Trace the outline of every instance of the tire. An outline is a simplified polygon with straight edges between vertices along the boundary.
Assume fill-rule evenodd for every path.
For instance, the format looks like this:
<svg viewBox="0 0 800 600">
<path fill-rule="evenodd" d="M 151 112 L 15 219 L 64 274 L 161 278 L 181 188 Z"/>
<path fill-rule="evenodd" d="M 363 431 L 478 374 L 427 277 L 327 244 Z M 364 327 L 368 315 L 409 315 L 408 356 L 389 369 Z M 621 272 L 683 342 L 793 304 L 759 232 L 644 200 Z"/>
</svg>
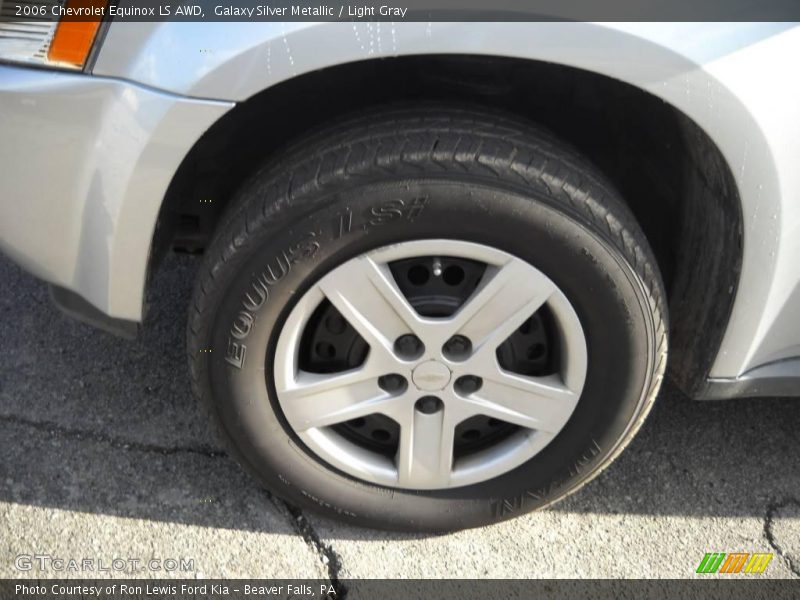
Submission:
<svg viewBox="0 0 800 600">
<path fill-rule="evenodd" d="M 389 110 L 353 119 L 294 145 L 282 160 L 266 164 L 241 188 L 205 254 L 190 310 L 188 342 L 193 388 L 232 455 L 268 489 L 288 502 L 356 524 L 386 529 L 437 532 L 492 524 L 551 504 L 587 483 L 617 456 L 640 427 L 657 394 L 665 367 L 667 346 L 663 285 L 645 236 L 611 184 L 575 151 L 529 123 L 481 110 L 433 107 Z M 310 293 L 362 256 L 384 256 L 387 248 L 424 248 L 427 240 L 442 240 L 433 254 L 445 252 L 449 246 L 506 257 L 552 284 L 563 304 L 542 313 L 551 365 L 535 372 L 563 368 L 584 374 L 571 413 L 560 414 L 558 431 L 530 429 L 496 419 L 507 436 L 497 443 L 487 433 L 478 451 L 456 445 L 453 472 L 428 474 L 412 450 L 404 468 L 397 459 L 397 485 L 387 484 L 384 470 L 360 478 L 347 453 L 329 452 L 289 421 L 296 405 L 284 400 L 283 366 L 316 355 L 308 347 L 314 316 L 300 317 Z M 405 381 L 405 394 L 441 385 L 440 374 L 419 375 L 423 368 L 415 365 Z M 361 448 L 361 438 L 350 436 L 358 418 L 324 439 L 349 448 L 340 438 Z M 483 456 L 494 452 L 510 467 L 494 475 Z M 504 310 L 518 294 L 510 293 L 485 305 Z M 473 455 L 481 476 L 455 467 Z M 380 356 L 377 342 L 361 349 L 362 361 Z M 363 446 L 369 461 L 383 460 L 385 449 Z M 358 299 L 366 294 L 355 279 L 345 292 Z M 584 338 L 584 347 L 567 336 L 576 323 Z M 520 458 L 538 438 L 548 440 L 524 461 Z M 440 401 L 429 406 L 434 415 L 449 414 Z M 514 350 L 514 369 L 527 359 Z M 526 286 L 529 276 L 508 280 Z M 455 386 L 456 364 L 446 386 Z M 481 276 L 495 268 L 489 259 Z M 479 314 L 494 319 L 489 309 Z"/>
</svg>

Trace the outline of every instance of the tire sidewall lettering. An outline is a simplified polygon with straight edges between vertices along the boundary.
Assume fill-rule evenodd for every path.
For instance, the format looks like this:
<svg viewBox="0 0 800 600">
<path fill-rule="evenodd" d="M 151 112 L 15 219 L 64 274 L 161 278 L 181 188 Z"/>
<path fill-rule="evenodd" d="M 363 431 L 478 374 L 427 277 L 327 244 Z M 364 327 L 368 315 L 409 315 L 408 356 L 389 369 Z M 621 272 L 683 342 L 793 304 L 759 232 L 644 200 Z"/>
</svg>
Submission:
<svg viewBox="0 0 800 600">
<path fill-rule="evenodd" d="M 255 322 L 257 314 L 269 300 L 271 289 L 285 278 L 296 265 L 313 259 L 319 251 L 322 240 L 323 230 L 307 232 L 288 244 L 286 248 L 272 257 L 251 280 L 240 302 L 240 308 L 231 325 L 226 346 L 225 360 L 233 367 L 240 369 L 244 366 L 247 349 L 245 342 Z M 366 207 L 354 214 L 347 209 L 336 216 L 332 223 L 331 231 L 333 240 L 345 238 L 359 231 L 364 233 L 399 220 L 404 220 L 411 223 L 421 215 L 428 202 L 428 196 L 416 196 L 408 199 L 396 198 L 380 202 Z"/>
</svg>

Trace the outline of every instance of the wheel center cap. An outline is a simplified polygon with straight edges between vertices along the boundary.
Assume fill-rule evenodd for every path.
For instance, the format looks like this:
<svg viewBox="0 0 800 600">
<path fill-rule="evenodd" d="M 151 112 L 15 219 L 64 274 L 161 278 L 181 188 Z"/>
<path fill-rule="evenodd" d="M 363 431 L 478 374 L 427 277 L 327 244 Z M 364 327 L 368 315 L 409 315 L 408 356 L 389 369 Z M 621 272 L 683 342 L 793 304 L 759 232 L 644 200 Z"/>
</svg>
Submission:
<svg viewBox="0 0 800 600">
<path fill-rule="evenodd" d="M 442 390 L 449 382 L 451 378 L 451 372 L 445 365 L 435 360 L 431 360 L 422 363 L 415 368 L 412 373 L 412 380 L 414 384 L 419 390 L 428 391 L 435 391 Z"/>
</svg>

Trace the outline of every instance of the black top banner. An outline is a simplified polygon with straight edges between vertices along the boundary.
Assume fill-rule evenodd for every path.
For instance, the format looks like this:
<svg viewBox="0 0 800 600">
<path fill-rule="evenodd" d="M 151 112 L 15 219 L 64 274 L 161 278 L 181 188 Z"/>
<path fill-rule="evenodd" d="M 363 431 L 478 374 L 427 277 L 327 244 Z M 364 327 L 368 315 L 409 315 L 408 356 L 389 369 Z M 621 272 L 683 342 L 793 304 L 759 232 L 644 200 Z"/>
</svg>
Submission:
<svg viewBox="0 0 800 600">
<path fill-rule="evenodd" d="M 105 20 L 143 22 L 154 21 L 219 22 L 291 22 L 350 21 L 417 22 L 526 22 L 559 21 L 650 22 L 754 21 L 789 22 L 800 21 L 800 0 L 472 0 L 363 0 L 350 2 L 301 0 L 193 0 L 186 1 L 158 0 L 0 0 L 0 20 L 48 20 L 65 19 L 75 21 Z"/>
</svg>

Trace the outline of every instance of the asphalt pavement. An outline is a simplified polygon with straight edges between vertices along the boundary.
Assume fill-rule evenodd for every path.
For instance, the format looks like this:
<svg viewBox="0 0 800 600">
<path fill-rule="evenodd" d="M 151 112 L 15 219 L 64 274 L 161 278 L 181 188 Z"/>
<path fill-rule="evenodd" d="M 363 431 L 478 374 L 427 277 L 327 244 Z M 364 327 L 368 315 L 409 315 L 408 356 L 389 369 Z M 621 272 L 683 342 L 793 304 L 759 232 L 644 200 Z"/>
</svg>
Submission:
<svg viewBox="0 0 800 600">
<path fill-rule="evenodd" d="M 143 335 L 136 341 L 122 340 L 66 318 L 50 302 L 47 286 L 0 257 L 0 504 L 0 577 L 137 576 L 311 578 L 510 578 L 591 577 L 678 578 L 705 577 L 694 572 L 706 552 L 763 552 L 775 554 L 761 578 L 799 578 L 800 566 L 800 400 L 756 399 L 701 403 L 690 401 L 668 384 L 641 433 L 620 458 L 590 485 L 555 507 L 492 527 L 439 536 L 397 534 L 345 526 L 286 505 L 258 487 L 216 446 L 190 392 L 185 355 L 186 308 L 198 259 L 173 256 L 159 270 L 150 293 L 150 310 Z M 161 564 L 139 571 L 59 571 L 30 562 L 33 555 L 93 561 L 93 570 L 120 558 Z M 163 563 L 172 559 L 180 566 L 168 572 Z M 194 561 L 181 570 L 180 559 Z"/>
</svg>

